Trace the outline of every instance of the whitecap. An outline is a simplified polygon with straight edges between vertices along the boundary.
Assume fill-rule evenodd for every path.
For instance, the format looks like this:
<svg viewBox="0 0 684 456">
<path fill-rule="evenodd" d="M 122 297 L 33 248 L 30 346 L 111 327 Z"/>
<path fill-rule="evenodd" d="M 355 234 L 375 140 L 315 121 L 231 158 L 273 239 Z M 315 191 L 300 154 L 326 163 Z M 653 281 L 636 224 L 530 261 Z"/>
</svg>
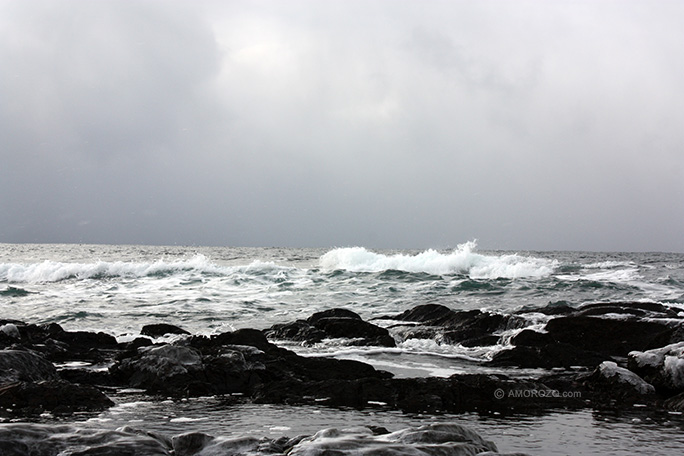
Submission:
<svg viewBox="0 0 684 456">
<path fill-rule="evenodd" d="M 490 255 L 475 253 L 476 242 L 471 241 L 460 245 L 450 253 L 443 253 L 430 249 L 414 255 L 402 254 L 393 254 L 389 255 L 370 251 L 363 247 L 336 248 L 324 254 L 319 260 L 320 268 L 327 270 L 346 270 L 352 272 L 380 272 L 390 270 L 396 270 L 414 273 L 425 273 L 438 275 L 463 274 L 478 279 L 537 277 L 549 276 L 558 265 L 558 261 L 533 257 L 521 256 L 516 254 Z"/>
</svg>

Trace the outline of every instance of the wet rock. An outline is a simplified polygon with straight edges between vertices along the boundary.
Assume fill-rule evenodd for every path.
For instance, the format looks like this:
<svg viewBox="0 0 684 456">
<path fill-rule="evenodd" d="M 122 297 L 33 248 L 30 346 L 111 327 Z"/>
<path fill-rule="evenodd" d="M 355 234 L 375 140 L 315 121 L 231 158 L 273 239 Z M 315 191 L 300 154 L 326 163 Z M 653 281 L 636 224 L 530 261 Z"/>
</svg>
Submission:
<svg viewBox="0 0 684 456">
<path fill-rule="evenodd" d="M 209 444 L 214 441 L 214 437 L 204 433 L 198 432 L 187 433 L 172 437 L 172 446 L 176 456 L 192 456 L 198 453 Z"/>
<path fill-rule="evenodd" d="M 545 333 L 529 329 L 525 329 L 516 335 L 511 339 L 511 343 L 515 346 L 534 347 L 542 347 L 546 345 L 550 344 L 554 342 L 553 338 L 547 333 Z"/>
<path fill-rule="evenodd" d="M 14 338 L 10 341 L 0 335 L 0 347 L 20 346 L 25 349 L 40 353 L 47 359 L 54 362 L 83 361 L 96 363 L 110 360 L 119 347 L 115 338 L 108 334 L 101 332 L 96 333 L 84 331 L 66 331 L 59 325 L 55 323 L 44 325 L 26 324 L 18 321 L 15 325 L 19 333 L 19 338 Z"/>
<path fill-rule="evenodd" d="M 63 380 L 47 380 L 36 382 L 18 382 L 0 387 L 0 407 L 13 410 L 14 414 L 39 414 L 45 411 L 49 411 L 55 414 L 70 414 L 77 411 L 96 411 L 105 410 L 115 404 L 99 390 L 91 386 L 74 384 Z"/>
<path fill-rule="evenodd" d="M 635 350 L 643 350 L 647 348 L 655 337 L 664 332 L 671 332 L 671 328 L 657 322 L 637 320 L 621 320 L 584 316 L 563 316 L 551 320 L 546 324 L 545 329 L 549 335 L 556 342 L 569 344 L 583 350 L 595 352 L 610 356 L 626 357 L 629 352 Z"/>
<path fill-rule="evenodd" d="M 235 455 L 255 455 L 286 454 L 294 456 L 308 456 L 373 454 L 391 456 L 414 454 L 439 456 L 452 455 L 498 454 L 496 445 L 468 427 L 451 423 L 433 424 L 390 432 L 385 429 L 380 433 L 373 430 L 374 426 L 363 426 L 346 429 L 324 429 L 311 436 L 301 436 L 291 439 L 284 437 L 278 439 L 246 437 L 216 437 L 201 433 L 192 433 L 175 436 L 171 438 L 126 426 L 113 431 L 62 425 L 24 424 L 0 424 L 0 451 L 3 456 L 53 456 L 57 454 L 101 456 L 126 456 L 141 455 L 152 456 Z"/>
<path fill-rule="evenodd" d="M 57 377 L 57 372 L 53 364 L 38 355 L 28 351 L 16 350 L 0 350 L 0 385 L 8 383 L 19 382 L 33 382 L 47 380 L 55 380 Z"/>
<path fill-rule="evenodd" d="M 549 316 L 555 316 L 571 314 L 577 310 L 566 301 L 554 301 L 556 302 L 551 302 L 545 306 L 540 308 L 538 307 L 525 307 L 518 312 L 519 314 L 536 313 L 540 313 Z"/>
<path fill-rule="evenodd" d="M 216 335 L 213 335 L 209 338 L 212 344 L 221 346 L 224 345 L 237 345 L 252 346 L 264 351 L 269 351 L 278 348 L 269 342 L 263 332 L 255 329 L 244 328 L 231 332 L 227 332 Z"/>
<path fill-rule="evenodd" d="M 459 413 L 480 410 L 525 411 L 549 409 L 555 407 L 573 407 L 582 406 L 581 401 L 576 398 L 567 398 L 554 395 L 552 389 L 541 383 L 524 380 L 518 380 L 495 375 L 466 374 L 468 375 L 455 375 L 447 379 L 430 377 L 422 378 L 385 379 L 369 377 L 355 380 L 341 380 L 331 379 L 326 381 L 310 382 L 289 380 L 262 386 L 253 397 L 257 403 L 281 403 L 293 405 L 313 404 L 340 407 L 364 408 L 378 405 L 407 413 Z"/>
<path fill-rule="evenodd" d="M 511 339 L 514 348 L 497 353 L 493 358 L 492 364 L 498 366 L 539 367 L 544 368 L 582 366 L 597 367 L 602 361 L 610 361 L 626 357 L 630 351 L 648 349 L 659 340 L 670 340 L 674 330 L 668 323 L 641 319 L 645 314 L 666 317 L 672 317 L 672 310 L 656 303 L 597 303 L 583 306 L 570 314 L 557 317 L 548 321 L 542 333 L 526 329 Z M 622 318 L 603 318 L 618 313 Z"/>
<path fill-rule="evenodd" d="M 21 338 L 20 333 L 16 324 L 12 323 L 7 323 L 0 326 L 0 332 L 3 338 L 14 339 L 16 340 Z"/>
<path fill-rule="evenodd" d="M 633 372 L 625 368 L 619 367 L 616 363 L 609 361 L 605 361 L 595 369 L 596 370 L 584 380 L 584 386 L 594 393 L 595 401 L 603 404 L 608 403 L 623 405 L 652 400 L 655 393 L 655 388 L 650 384 Z"/>
<path fill-rule="evenodd" d="M 684 342 L 684 323 L 679 323 L 678 325 L 672 326 L 669 331 L 665 331 L 655 336 L 650 343 L 647 349 L 653 349 L 662 347 L 680 342 Z"/>
<path fill-rule="evenodd" d="M 80 428 L 64 425 L 46 425 L 22 423 L 0 425 L 0 453 L 4 456 L 52 456 L 56 455 L 87 456 L 132 456 L 136 455 L 155 456 L 169 456 L 171 453 L 164 443 L 148 435 L 120 430 L 115 431 Z"/>
<path fill-rule="evenodd" d="M 393 455 L 419 454 L 426 455 L 470 455 L 479 454 L 489 451 L 497 452 L 497 448 L 493 442 L 484 439 L 478 434 L 466 427 L 455 424 L 433 424 L 399 431 L 378 437 L 373 435 L 372 431 L 364 427 L 344 430 L 332 429 L 327 429 L 320 431 L 310 438 L 306 438 L 289 450 L 288 454 L 292 456 L 308 456 L 374 454 Z"/>
<path fill-rule="evenodd" d="M 270 442 L 266 439 L 258 439 L 254 437 L 234 437 L 230 438 L 218 438 L 214 439 L 209 443 L 203 447 L 200 454 L 213 455 L 249 455 L 274 454 L 270 451 L 262 453 L 261 448 Z"/>
<path fill-rule="evenodd" d="M 514 329 L 525 326 L 527 322 L 523 317 L 515 315 L 508 315 L 485 312 L 479 310 L 465 311 L 455 311 L 443 305 L 428 304 L 415 307 L 395 316 L 386 318 L 402 321 L 420 323 L 420 327 L 407 330 L 404 334 L 411 337 L 439 339 L 443 343 L 453 344 L 460 343 L 466 346 L 477 346 L 490 345 L 496 343 L 494 338 L 498 332 L 510 329 Z"/>
<path fill-rule="evenodd" d="M 347 309 L 341 308 L 334 308 L 323 311 L 315 313 L 306 320 L 311 324 L 314 324 L 318 321 L 322 319 L 331 318 L 345 318 L 357 320 L 362 320 L 361 316 L 354 312 Z"/>
<path fill-rule="evenodd" d="M 313 326 L 305 320 L 298 320 L 297 321 L 283 324 L 277 324 L 264 331 L 264 333 L 269 339 L 276 340 L 285 340 L 310 344 L 320 343 L 326 336 L 325 332 Z"/>
<path fill-rule="evenodd" d="M 349 340 L 349 345 L 394 347 L 396 345 L 393 338 L 386 329 L 365 321 L 357 314 L 349 310 L 336 308 L 316 313 L 306 320 L 299 320 L 292 323 L 277 324 L 263 332 L 267 337 L 278 340 L 289 340 L 311 344 L 320 342 L 326 338 L 341 338 Z"/>
<path fill-rule="evenodd" d="M 486 335 L 463 340 L 459 342 L 462 346 L 467 347 L 478 347 L 491 346 L 496 345 L 499 341 L 501 337 L 494 335 Z"/>
<path fill-rule="evenodd" d="M 326 337 L 331 338 L 338 338 L 355 339 L 350 343 L 353 345 L 395 347 L 396 345 L 393 338 L 386 329 L 365 321 L 352 318 L 329 317 L 327 318 L 319 318 L 314 322 L 314 326 L 325 333 Z"/>
<path fill-rule="evenodd" d="M 140 334 L 146 336 L 155 337 L 153 338 L 161 337 L 167 334 L 186 335 L 190 335 L 189 332 L 179 327 L 174 325 L 161 323 L 162 324 L 151 324 L 143 326 Z"/>
<path fill-rule="evenodd" d="M 489 364 L 493 366 L 507 366 L 525 368 L 570 368 L 574 366 L 583 366 L 594 367 L 610 357 L 603 354 L 578 348 L 571 344 L 553 342 L 538 346 L 518 346 L 496 353 Z"/>
<path fill-rule="evenodd" d="M 674 343 L 661 348 L 648 350 L 643 352 L 639 351 L 630 352 L 628 358 L 628 365 L 631 370 L 642 376 L 650 382 L 660 391 L 666 394 L 676 394 L 684 392 L 684 342 Z"/>
<path fill-rule="evenodd" d="M 667 409 L 671 411 L 680 412 L 684 412 L 684 393 L 679 393 L 681 394 L 676 395 L 665 400 L 663 405 Z"/>
<path fill-rule="evenodd" d="M 69 345 L 75 347 L 82 347 L 90 349 L 99 349 L 116 348 L 118 344 L 116 338 L 109 334 L 103 332 L 73 331 L 61 331 L 53 327 L 48 329 L 48 333 L 51 338 L 68 344 Z"/>
<path fill-rule="evenodd" d="M 111 367 L 110 371 L 114 377 L 124 380 L 130 387 L 144 388 L 152 392 L 171 392 L 179 389 L 184 390 L 186 386 L 196 380 L 203 370 L 203 366 L 201 354 L 193 348 L 166 344 L 166 345 L 140 348 L 140 354 L 132 358 L 125 359 Z"/>
<path fill-rule="evenodd" d="M 424 323 L 433 326 L 440 326 L 454 317 L 455 312 L 451 309 L 445 306 L 436 304 L 427 304 L 423 305 L 417 306 L 391 318 L 397 320 L 403 321 L 418 322 Z"/>
<path fill-rule="evenodd" d="M 664 318 L 677 318 L 677 311 L 671 308 L 655 302 L 600 302 L 598 303 L 591 303 L 580 306 L 575 313 L 576 316 L 593 316 L 620 315 L 638 317 L 642 317 L 646 316 Z"/>
</svg>

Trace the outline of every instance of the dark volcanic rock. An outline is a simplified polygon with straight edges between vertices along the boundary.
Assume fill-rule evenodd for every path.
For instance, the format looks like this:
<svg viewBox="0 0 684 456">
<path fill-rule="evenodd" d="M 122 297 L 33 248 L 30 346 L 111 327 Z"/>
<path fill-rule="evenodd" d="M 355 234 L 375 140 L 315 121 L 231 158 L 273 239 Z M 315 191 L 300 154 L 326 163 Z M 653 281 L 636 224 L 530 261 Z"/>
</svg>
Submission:
<svg viewBox="0 0 684 456">
<path fill-rule="evenodd" d="M 16 415 L 39 414 L 46 410 L 55 413 L 71 413 L 75 411 L 94 410 L 102 410 L 114 404 L 100 391 L 90 386 L 79 385 L 60 379 L 54 365 L 37 354 L 28 351 L 16 350 L 0 350 L 0 409 L 7 409 L 2 414 Z"/>
<path fill-rule="evenodd" d="M 565 316 L 550 320 L 544 327 L 548 334 L 557 342 L 570 344 L 582 350 L 593 351 L 609 356 L 626 357 L 629 352 L 635 350 L 645 350 L 656 336 L 664 332 L 671 332 L 672 329 L 663 324 L 649 321 L 621 320 L 583 316 Z"/>
<path fill-rule="evenodd" d="M 314 322 L 314 326 L 325 333 L 328 338 L 341 338 L 358 339 L 352 342 L 353 345 L 363 345 L 393 347 L 396 345 L 393 338 L 386 329 L 364 321 L 351 318 L 328 317 L 319 319 Z"/>
<path fill-rule="evenodd" d="M 605 361 L 595 369 L 593 373 L 583 379 L 583 386 L 595 394 L 593 396 L 595 404 L 606 404 L 624 406 L 636 403 L 643 403 L 655 399 L 655 388 L 639 376 L 627 369 L 620 367 L 615 363 L 610 361 Z"/>
<path fill-rule="evenodd" d="M 609 357 L 600 353 L 579 349 L 573 345 L 564 343 L 550 343 L 542 346 L 517 346 L 510 349 L 501 351 L 495 354 L 490 364 L 494 366 L 506 366 L 526 368 L 544 368 L 548 369 L 560 367 L 565 368 L 569 368 L 575 366 L 587 366 L 592 367 L 596 366 Z"/>
<path fill-rule="evenodd" d="M 114 336 L 101 332 L 96 333 L 84 331 L 75 331 L 73 332 L 67 331 L 59 332 L 52 335 L 54 339 L 68 344 L 71 346 L 78 346 L 87 347 L 91 349 L 99 349 L 116 348 L 118 344 Z"/>
<path fill-rule="evenodd" d="M 433 326 L 438 326 L 453 318 L 455 312 L 451 309 L 445 306 L 436 304 L 427 304 L 423 305 L 417 306 L 391 318 L 396 320 L 426 323 Z"/>
<path fill-rule="evenodd" d="M 255 329 L 244 328 L 231 332 L 227 332 L 220 334 L 211 336 L 211 340 L 213 344 L 224 345 L 246 345 L 255 347 L 261 350 L 268 351 L 273 349 L 277 349 L 277 347 L 269 342 L 263 332 Z"/>
<path fill-rule="evenodd" d="M 8 383 L 19 382 L 34 382 L 46 380 L 55 380 L 57 377 L 57 372 L 53 364 L 41 357 L 28 351 L 16 350 L 0 350 L 0 385 Z"/>
<path fill-rule="evenodd" d="M 176 456 L 191 456 L 197 454 L 208 445 L 216 439 L 214 437 L 204 433 L 198 432 L 187 433 L 172 437 L 172 444 Z"/>
<path fill-rule="evenodd" d="M 530 313 L 540 313 L 549 316 L 555 316 L 571 314 L 577 310 L 565 301 L 557 301 L 555 302 L 551 302 L 545 306 L 540 308 L 536 307 L 525 307 L 517 313 L 523 314 Z"/>
<path fill-rule="evenodd" d="M 506 330 L 525 326 L 527 322 L 523 317 L 516 315 L 508 315 L 485 312 L 479 310 L 463 311 L 455 311 L 444 306 L 436 304 L 428 304 L 415 307 L 393 317 L 386 318 L 402 321 L 421 323 L 421 325 L 410 329 L 404 332 L 405 336 L 413 338 L 438 338 L 441 342 L 451 344 L 461 343 L 465 346 L 476 346 L 493 345 L 497 343 L 499 338 L 495 333 Z"/>
<path fill-rule="evenodd" d="M 668 399 L 664 401 L 664 407 L 669 410 L 679 412 L 684 412 L 684 393 L 681 393 Z"/>
<path fill-rule="evenodd" d="M 648 315 L 653 317 L 668 318 L 676 318 L 679 313 L 675 310 L 659 303 L 651 302 L 601 302 L 597 303 L 591 303 L 580 306 L 575 314 L 578 316 L 591 316 L 613 314 L 641 317 Z"/>
<path fill-rule="evenodd" d="M 318 320 L 326 318 L 347 318 L 357 320 L 362 320 L 362 318 L 356 313 L 347 309 L 341 308 L 335 308 L 315 313 L 306 320 L 311 324 L 315 324 Z"/>
<path fill-rule="evenodd" d="M 326 456 L 330 455 L 343 456 L 349 455 L 372 454 L 391 456 L 410 455 L 468 455 L 496 453 L 498 447 L 492 442 L 484 439 L 478 434 L 466 427 L 455 424 L 432 424 L 415 428 L 407 429 L 384 435 L 380 438 L 374 437 L 372 430 L 358 428 L 345 430 L 331 429 L 322 430 L 313 436 L 305 439 L 286 452 L 292 456 Z"/>
<path fill-rule="evenodd" d="M 496 345 L 499 341 L 501 337 L 494 335 L 486 335 L 463 340 L 459 342 L 462 346 L 467 347 L 479 347 Z"/>
<path fill-rule="evenodd" d="M 147 389 L 151 392 L 159 392 L 171 395 L 190 395 L 240 393 L 250 396 L 257 389 L 264 390 L 277 389 L 279 384 L 292 384 L 295 389 L 304 383 L 334 380 L 349 380 L 370 377 L 387 378 L 389 374 L 376 370 L 371 366 L 357 361 L 312 357 L 302 357 L 268 342 L 263 333 L 256 330 L 243 329 L 209 337 L 195 336 L 177 343 L 143 348 L 120 359 L 109 369 L 112 375 L 120 384 Z M 301 394 L 301 387 L 293 394 Z"/>
<path fill-rule="evenodd" d="M 82 428 L 66 425 L 47 425 L 26 423 L 0 424 L 0 453 L 4 456 L 53 456 L 58 455 L 85 456 L 134 456 L 138 455 L 153 456 L 168 456 L 172 454 L 166 443 L 157 439 L 146 433 L 131 432 L 125 429 L 117 430 L 103 430 Z"/>
<path fill-rule="evenodd" d="M 151 392 L 185 392 L 192 383 L 204 380 L 203 373 L 204 367 L 201 355 L 198 351 L 192 348 L 167 344 L 167 345 L 140 348 L 140 354 L 131 358 L 124 359 L 111 367 L 110 371 L 114 377 L 125 381 L 129 386 L 145 388 Z"/>
<path fill-rule="evenodd" d="M 45 411 L 50 411 L 56 414 L 68 414 L 78 411 L 96 411 L 103 410 L 115 404 L 99 390 L 91 386 L 74 384 L 63 380 L 49 380 L 36 382 L 18 382 L 0 387 L 0 407 L 13 409 L 14 413 L 31 414 L 39 414 Z"/>
<path fill-rule="evenodd" d="M 326 338 L 341 338 L 350 339 L 350 345 L 377 346 L 393 347 L 396 345 L 393 338 L 386 329 L 365 321 L 357 314 L 349 310 L 336 308 L 316 313 L 307 319 L 284 324 L 277 324 L 263 332 L 267 337 L 278 340 L 289 340 L 311 344 L 320 342 Z"/>
<path fill-rule="evenodd" d="M 652 317 L 672 318 L 672 310 L 658 303 L 596 303 L 583 306 L 571 314 L 553 318 L 546 324 L 544 333 L 528 330 L 524 330 L 510 340 L 516 347 L 496 354 L 491 363 L 500 366 L 539 367 L 547 368 L 554 367 L 587 366 L 595 367 L 604 361 L 625 358 L 631 350 L 643 351 L 662 341 L 670 341 L 678 327 L 672 327 L 668 321 L 646 320 L 640 317 L 647 314 Z M 614 314 L 624 315 L 619 319 L 605 317 Z"/>
<path fill-rule="evenodd" d="M 108 334 L 101 332 L 96 333 L 84 331 L 66 331 L 59 325 L 55 323 L 44 325 L 26 324 L 22 322 L 13 323 L 20 336 L 10 338 L 0 336 L 0 347 L 19 347 L 37 352 L 51 362 L 84 361 L 94 363 L 105 362 L 112 359 L 119 347 L 115 338 Z"/>
<path fill-rule="evenodd" d="M 544 333 L 537 331 L 529 329 L 525 329 L 519 333 L 511 339 L 511 343 L 515 346 L 522 347 L 520 346 L 531 347 L 541 347 L 553 343 L 554 339 L 548 333 Z"/>
<path fill-rule="evenodd" d="M 327 381 L 311 382 L 281 381 L 271 385 L 264 385 L 257 390 L 254 398 L 256 402 L 269 403 L 284 403 L 293 405 L 310 404 L 364 408 L 372 404 L 384 404 L 391 409 L 398 409 L 408 413 L 458 413 L 478 410 L 487 411 L 496 410 L 517 411 L 522 412 L 549 409 L 555 407 L 579 407 L 583 405 L 579 399 L 559 396 L 554 390 L 539 382 L 511 379 L 504 376 L 494 375 L 466 374 L 468 375 L 455 375 L 447 379 L 430 377 L 394 379 L 366 378 L 345 381 L 333 379 Z"/>
<path fill-rule="evenodd" d="M 463 425 L 448 423 L 433 424 L 403 429 L 391 433 L 385 429 L 374 426 L 367 426 L 341 430 L 333 428 L 324 429 L 311 436 L 299 436 L 291 439 L 284 436 L 278 439 L 247 437 L 215 437 L 202 433 L 191 433 L 170 437 L 125 426 L 114 431 L 62 425 L 54 426 L 38 424 L 23 423 L 19 424 L 0 424 L 0 453 L 4 456 L 52 456 L 59 454 L 78 456 L 129 456 L 140 455 L 153 456 L 232 455 L 260 455 L 287 454 L 293 456 L 342 456 L 367 454 L 391 456 L 413 455 L 438 456 L 453 455 L 498 454 L 496 445 L 471 429 Z"/>
<path fill-rule="evenodd" d="M 189 332 L 179 327 L 174 325 L 161 323 L 162 324 L 151 324 L 143 326 L 140 334 L 143 335 L 153 337 L 160 337 L 169 334 L 186 335 L 190 335 Z"/>
<path fill-rule="evenodd" d="M 314 344 L 322 341 L 326 336 L 325 332 L 311 325 L 309 322 L 301 320 L 297 320 L 294 322 L 274 325 L 270 328 L 264 331 L 264 333 L 269 339 L 280 340 L 286 340 L 310 344 Z"/>
<path fill-rule="evenodd" d="M 673 395 L 684 392 L 684 342 L 675 343 L 656 349 L 652 349 L 644 352 L 638 351 L 631 352 L 628 357 L 628 368 L 641 376 L 647 381 L 653 384 L 659 392 L 668 395 Z"/>
</svg>

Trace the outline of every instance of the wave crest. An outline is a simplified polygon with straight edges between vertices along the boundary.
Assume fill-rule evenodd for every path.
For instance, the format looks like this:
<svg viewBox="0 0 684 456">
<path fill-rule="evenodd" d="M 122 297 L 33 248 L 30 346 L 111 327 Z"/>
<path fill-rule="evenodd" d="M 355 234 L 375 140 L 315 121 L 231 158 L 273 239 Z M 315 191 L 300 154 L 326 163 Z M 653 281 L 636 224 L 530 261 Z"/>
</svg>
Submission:
<svg viewBox="0 0 684 456">
<path fill-rule="evenodd" d="M 324 254 L 319 261 L 321 268 L 331 270 L 346 270 L 352 272 L 380 272 L 388 270 L 397 270 L 415 273 L 425 273 L 437 275 L 462 274 L 474 279 L 519 278 L 526 277 L 545 277 L 551 275 L 559 263 L 555 260 L 522 256 L 516 254 L 494 255 L 487 255 L 476 253 L 476 242 L 471 241 L 459 245 L 451 253 L 443 253 L 430 249 L 415 255 L 398 254 L 388 255 L 373 252 L 362 247 L 336 248 Z"/>
<path fill-rule="evenodd" d="M 107 277 L 140 277 L 170 274 L 180 271 L 199 270 L 206 272 L 218 272 L 219 267 L 212 264 L 204 255 L 197 255 L 191 259 L 170 261 L 159 260 L 154 262 L 109 262 L 99 261 L 92 263 L 72 263 L 47 260 L 39 263 L 27 264 L 10 263 L 0 264 L 0 281 L 12 283 L 34 283 L 57 282 L 70 279 L 91 279 Z"/>
</svg>

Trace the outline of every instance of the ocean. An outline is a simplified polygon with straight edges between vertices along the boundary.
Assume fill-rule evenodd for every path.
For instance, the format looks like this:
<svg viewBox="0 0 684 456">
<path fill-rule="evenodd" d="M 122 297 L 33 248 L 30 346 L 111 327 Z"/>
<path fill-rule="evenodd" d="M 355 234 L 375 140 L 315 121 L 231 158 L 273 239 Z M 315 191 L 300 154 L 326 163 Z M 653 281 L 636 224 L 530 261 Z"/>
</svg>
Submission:
<svg viewBox="0 0 684 456">
<path fill-rule="evenodd" d="M 456 310 L 485 310 L 504 314 L 525 310 L 530 327 L 542 327 L 549 317 L 533 310 L 550 305 L 578 306 L 590 302 L 657 302 L 684 311 L 684 253 L 513 252 L 479 250 L 475 242 L 467 242 L 452 249 L 416 251 L 378 250 L 356 247 L 320 249 L 175 246 L 0 244 L 0 319 L 13 319 L 33 323 L 57 323 L 67 330 L 103 331 L 115 336 L 120 342 L 133 340 L 146 323 L 171 323 L 196 334 L 216 334 L 241 328 L 265 329 L 275 324 L 307 318 L 315 312 L 332 308 L 347 308 L 378 325 L 391 326 L 383 317 L 397 314 L 421 304 L 441 304 Z M 220 398 L 154 401 L 142 396 L 117 396 L 115 407 L 99 414 L 58 419 L 78 426 L 116 428 L 127 423 L 169 434 L 194 430 L 215 434 L 262 436 L 310 434 L 327 427 L 345 427 L 370 424 L 397 430 L 402 426 L 451 421 L 470 426 L 496 443 L 501 451 L 522 451 L 532 454 L 652 454 L 654 450 L 666 455 L 680 454 L 684 444 L 684 418 L 676 413 L 655 413 L 636 407 L 632 413 L 557 410 L 536 416 L 501 416 L 496 414 L 418 415 L 379 409 L 362 410 L 223 403 Z M 350 346 L 345 339 L 327 340 L 310 347 L 284 341 L 273 341 L 306 356 L 328 356 L 367 362 L 398 377 L 440 376 L 486 370 L 481 364 L 506 347 L 516 329 L 501 333 L 498 344 L 484 347 L 453 346 L 440 339 L 413 339 L 394 332 L 397 348 Z M 500 368 L 495 372 L 521 377 L 532 374 L 523 369 Z"/>
</svg>

